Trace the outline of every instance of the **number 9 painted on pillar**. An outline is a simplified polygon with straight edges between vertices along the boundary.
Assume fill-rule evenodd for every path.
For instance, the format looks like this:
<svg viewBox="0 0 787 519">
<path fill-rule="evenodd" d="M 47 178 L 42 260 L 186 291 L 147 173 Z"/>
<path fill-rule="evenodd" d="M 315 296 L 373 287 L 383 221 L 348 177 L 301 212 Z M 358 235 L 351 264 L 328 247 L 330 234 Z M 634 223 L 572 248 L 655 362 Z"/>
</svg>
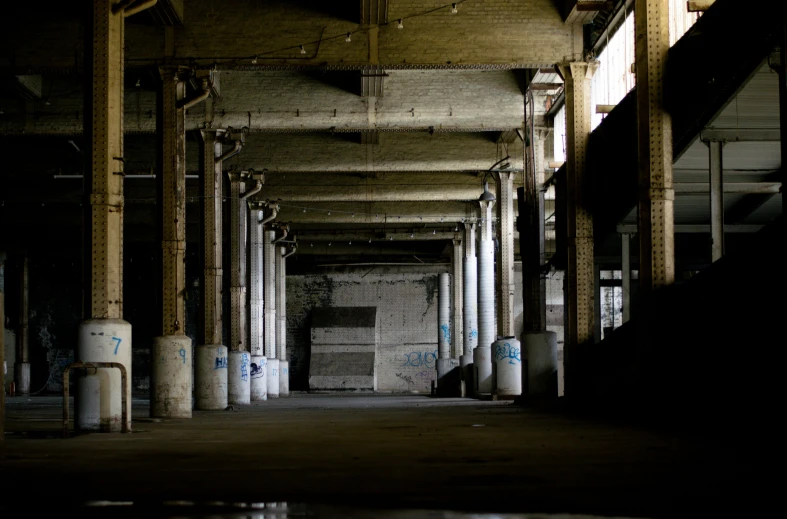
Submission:
<svg viewBox="0 0 787 519">
<path fill-rule="evenodd" d="M 181 348 L 179 351 L 179 357 L 180 355 L 182 359 L 182 363 L 185 364 L 186 362 L 186 352 L 185 348 Z"/>
</svg>

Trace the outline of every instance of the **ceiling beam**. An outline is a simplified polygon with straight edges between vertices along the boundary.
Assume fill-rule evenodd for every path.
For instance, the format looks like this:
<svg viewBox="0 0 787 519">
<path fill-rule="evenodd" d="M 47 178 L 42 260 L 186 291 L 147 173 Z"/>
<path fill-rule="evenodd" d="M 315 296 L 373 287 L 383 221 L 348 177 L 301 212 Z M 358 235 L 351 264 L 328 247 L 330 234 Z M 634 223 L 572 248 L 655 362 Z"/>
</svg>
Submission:
<svg viewBox="0 0 787 519">
<path fill-rule="evenodd" d="M 676 224 L 674 227 L 676 234 L 693 233 L 701 233 L 710 234 L 710 224 Z M 756 224 L 748 225 L 739 225 L 724 225 L 724 233 L 752 233 L 760 231 L 765 226 Z M 619 234 L 637 234 L 637 224 L 621 224 L 616 227 Z"/>
<path fill-rule="evenodd" d="M 707 128 L 702 130 L 700 137 L 701 141 L 726 142 L 779 142 L 781 138 L 780 130 L 778 128 L 774 129 L 753 128 L 735 129 L 723 129 Z"/>
</svg>

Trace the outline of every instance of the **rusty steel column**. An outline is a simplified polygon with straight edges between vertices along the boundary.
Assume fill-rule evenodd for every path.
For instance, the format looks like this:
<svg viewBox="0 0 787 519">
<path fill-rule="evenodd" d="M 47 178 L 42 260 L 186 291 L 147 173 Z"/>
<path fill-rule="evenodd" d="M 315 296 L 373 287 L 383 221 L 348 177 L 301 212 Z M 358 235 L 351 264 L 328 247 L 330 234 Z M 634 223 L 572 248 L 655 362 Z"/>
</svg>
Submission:
<svg viewBox="0 0 787 519">
<path fill-rule="evenodd" d="M 203 255 L 203 292 L 202 297 L 203 311 L 201 344 L 222 344 L 222 279 L 223 275 L 222 260 L 222 162 L 216 162 L 222 151 L 221 143 L 217 139 L 216 132 L 202 131 L 202 165 L 203 183 L 202 187 Z"/>
<path fill-rule="evenodd" d="M 276 304 L 276 342 L 277 358 L 281 361 L 286 361 L 286 267 L 286 259 L 283 258 L 286 251 L 286 245 L 276 245 L 274 254 L 275 260 L 276 286 L 275 292 Z"/>
<path fill-rule="evenodd" d="M 674 239 L 674 196 L 672 166 L 673 158 L 671 117 L 665 109 L 664 98 L 665 69 L 669 47 L 669 4 L 663 0 L 636 0 L 636 65 L 637 87 L 638 160 L 638 226 L 640 253 L 639 281 L 642 293 L 646 294 L 674 282 L 675 270 Z"/>
<path fill-rule="evenodd" d="M 249 250 L 248 274 L 247 278 L 249 283 L 247 292 L 249 304 L 249 315 L 248 340 L 252 356 L 264 356 L 263 338 L 262 303 L 263 305 L 262 290 L 263 279 L 262 262 L 263 255 L 262 246 L 262 226 L 258 224 L 262 217 L 262 211 L 258 209 L 251 209 L 249 219 L 249 237 L 250 241 Z"/>
<path fill-rule="evenodd" d="M 451 358 L 458 359 L 464 354 L 463 335 L 463 264 L 464 257 L 463 252 L 463 240 L 459 239 L 453 239 L 452 264 L 452 284 L 451 288 L 452 292 L 452 317 L 451 321 L 452 353 Z"/>
<path fill-rule="evenodd" d="M 19 326 L 17 334 L 17 353 L 15 365 L 15 382 L 17 395 L 28 395 L 30 392 L 30 371 L 29 348 L 29 329 L 28 325 L 29 317 L 29 259 L 26 254 L 21 258 L 20 273 L 19 310 Z"/>
<path fill-rule="evenodd" d="M 162 312 L 161 336 L 185 335 L 185 304 L 184 299 L 186 278 L 185 271 L 186 225 L 186 159 L 185 112 L 177 106 L 185 98 L 186 86 L 184 80 L 187 71 L 176 68 L 160 68 L 161 81 L 161 89 L 158 102 L 157 130 L 160 161 L 157 182 L 160 201 L 160 214 L 162 261 L 161 290 Z"/>
<path fill-rule="evenodd" d="M 566 195 L 567 215 L 567 295 L 565 303 L 567 310 L 566 329 L 566 342 L 564 348 L 565 395 L 573 397 L 577 394 L 577 359 L 583 346 L 593 343 L 594 327 L 594 248 L 592 215 L 589 208 L 589 190 L 586 174 L 586 152 L 591 123 L 590 81 L 598 63 L 571 62 L 558 65 L 565 80 L 567 161 Z"/>
<path fill-rule="evenodd" d="M 85 184 L 86 247 L 85 262 L 88 284 L 85 300 L 85 318 L 90 319 L 122 319 L 123 217 L 123 172 L 124 168 L 123 143 L 124 12 L 113 13 L 111 0 L 92 0 L 91 19 L 86 26 L 88 33 L 85 66 L 86 77 L 85 128 L 84 134 L 89 144 L 86 164 L 90 175 Z"/>
<path fill-rule="evenodd" d="M 246 329 L 247 325 L 246 314 L 246 270 L 247 204 L 241 197 L 245 191 L 245 181 L 248 175 L 244 173 L 234 172 L 228 174 L 230 183 L 229 211 L 230 215 L 230 319 L 230 350 L 235 351 L 247 350 Z"/>
<path fill-rule="evenodd" d="M 497 192 L 497 234 L 499 245 L 496 261 L 497 265 L 497 335 L 503 337 L 515 335 L 514 324 L 514 230 L 513 180 L 515 174 L 511 172 L 496 172 L 495 177 Z"/>
<path fill-rule="evenodd" d="M 198 410 L 224 410 L 228 404 L 228 350 L 222 343 L 222 214 L 222 146 L 218 132 L 203 130 L 201 134 L 202 142 L 200 153 L 202 181 L 201 195 L 202 213 L 202 307 L 201 340 L 195 354 L 195 405 Z"/>
<path fill-rule="evenodd" d="M 724 254 L 724 205 L 723 182 L 723 150 L 725 143 L 717 141 L 711 141 L 706 143 L 709 149 L 709 176 L 711 239 L 711 258 L 712 262 L 718 261 Z"/>
</svg>

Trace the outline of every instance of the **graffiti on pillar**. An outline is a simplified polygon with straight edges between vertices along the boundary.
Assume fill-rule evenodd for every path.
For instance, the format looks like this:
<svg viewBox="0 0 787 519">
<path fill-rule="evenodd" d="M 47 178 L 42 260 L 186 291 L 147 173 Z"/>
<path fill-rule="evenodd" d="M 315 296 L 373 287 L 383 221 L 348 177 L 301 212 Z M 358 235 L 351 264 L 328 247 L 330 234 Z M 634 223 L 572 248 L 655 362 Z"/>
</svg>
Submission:
<svg viewBox="0 0 787 519">
<path fill-rule="evenodd" d="M 243 381 L 247 381 L 249 376 L 248 371 L 249 359 L 247 354 L 243 353 L 242 355 L 241 366 L 241 378 Z"/>
<path fill-rule="evenodd" d="M 228 364 L 227 357 L 225 356 L 223 357 L 216 357 L 215 360 L 215 365 L 214 369 L 224 369 L 228 368 Z"/>
<path fill-rule="evenodd" d="M 123 339 L 116 337 L 113 336 L 111 339 L 116 342 L 114 351 L 114 355 L 117 355 L 119 347 Z"/>
<path fill-rule="evenodd" d="M 507 343 L 496 345 L 495 354 L 496 360 L 508 360 L 509 364 L 514 365 L 521 362 L 520 353 L 520 349 Z"/>
<path fill-rule="evenodd" d="M 470 339 L 474 339 L 478 337 L 478 333 L 477 329 L 471 329 L 469 336 Z"/>
<path fill-rule="evenodd" d="M 430 368 L 434 367 L 438 352 L 435 350 L 432 352 L 423 351 L 425 352 L 416 351 L 404 354 L 405 358 L 403 366 L 418 367 L 425 367 Z"/>
<path fill-rule="evenodd" d="M 252 379 L 263 378 L 265 375 L 265 364 L 261 362 L 260 364 L 252 362 L 250 366 L 251 376 Z"/>
<path fill-rule="evenodd" d="M 443 334 L 443 340 L 450 345 L 451 341 L 450 329 L 448 325 L 449 324 L 441 324 L 440 328 Z"/>
<path fill-rule="evenodd" d="M 182 359 L 182 363 L 185 364 L 186 362 L 186 352 L 185 348 L 181 348 L 179 351 L 179 355 Z"/>
<path fill-rule="evenodd" d="M 404 373 L 396 373 L 396 376 L 409 384 L 413 384 L 414 382 L 411 376 L 403 374 Z"/>
</svg>

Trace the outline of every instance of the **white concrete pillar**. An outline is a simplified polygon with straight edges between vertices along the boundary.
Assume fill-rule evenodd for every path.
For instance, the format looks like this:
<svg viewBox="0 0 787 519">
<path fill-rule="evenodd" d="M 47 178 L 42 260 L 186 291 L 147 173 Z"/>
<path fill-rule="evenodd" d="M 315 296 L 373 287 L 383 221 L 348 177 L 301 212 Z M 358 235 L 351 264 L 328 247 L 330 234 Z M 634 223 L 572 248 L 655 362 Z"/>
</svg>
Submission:
<svg viewBox="0 0 787 519">
<path fill-rule="evenodd" d="M 464 258 L 462 243 L 461 239 L 453 239 L 451 286 L 451 337 L 452 347 L 451 358 L 459 360 L 464 353 L 463 348 L 463 265 Z"/>
<path fill-rule="evenodd" d="M 276 311 L 277 325 L 276 336 L 279 364 L 279 396 L 289 396 L 289 363 L 287 358 L 286 343 L 286 260 L 286 246 L 282 245 L 276 248 Z"/>
<path fill-rule="evenodd" d="M 450 351 L 451 347 L 451 337 L 450 316 L 451 308 L 450 301 L 451 297 L 450 274 L 446 273 L 442 273 L 438 275 L 438 358 L 436 363 L 437 373 L 437 383 L 439 389 L 450 369 L 451 363 Z"/>
<path fill-rule="evenodd" d="M 275 231 L 265 229 L 263 233 L 263 263 L 264 277 L 263 284 L 264 301 L 263 305 L 264 319 L 264 346 L 266 361 L 267 394 L 268 398 L 278 398 L 280 392 L 279 381 L 279 364 L 276 339 L 276 261 L 277 247 L 272 243 L 275 239 Z"/>
<path fill-rule="evenodd" d="M 459 361 L 462 368 L 465 391 L 465 396 L 470 396 L 473 392 L 473 350 L 478 344 L 478 336 L 477 261 L 475 249 L 476 243 L 475 223 L 466 223 L 465 228 L 463 271 L 463 354 Z"/>
<path fill-rule="evenodd" d="M 478 325 L 479 337 L 478 344 L 473 353 L 474 375 L 474 387 L 476 395 L 491 394 L 493 387 L 491 347 L 496 338 L 495 315 L 494 249 L 492 237 L 492 211 L 494 200 L 489 201 L 480 201 L 481 213 L 481 221 L 478 246 Z"/>
</svg>

